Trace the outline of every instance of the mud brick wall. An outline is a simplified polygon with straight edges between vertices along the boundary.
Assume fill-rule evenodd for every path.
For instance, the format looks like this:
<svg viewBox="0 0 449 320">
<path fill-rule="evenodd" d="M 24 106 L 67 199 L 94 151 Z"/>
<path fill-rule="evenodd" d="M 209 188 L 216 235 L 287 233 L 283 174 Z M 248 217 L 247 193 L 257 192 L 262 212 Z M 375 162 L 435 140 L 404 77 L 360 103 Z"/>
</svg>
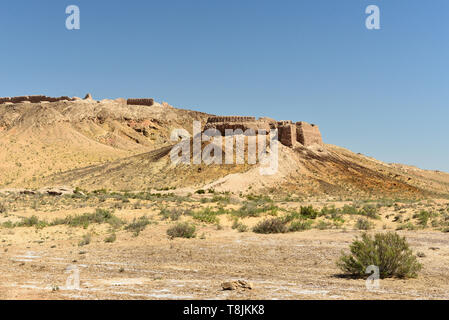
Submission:
<svg viewBox="0 0 449 320">
<path fill-rule="evenodd" d="M 136 105 L 153 106 L 154 104 L 154 99 L 150 98 L 142 98 L 138 99 L 127 99 L 127 105 Z"/>
<path fill-rule="evenodd" d="M 17 103 L 26 102 L 37 103 L 45 101 L 50 102 L 55 102 L 65 100 L 72 101 L 73 99 L 69 97 L 65 96 L 59 97 L 49 97 L 42 95 L 35 95 L 33 96 L 26 96 L 10 97 L 0 98 L 0 104 L 7 103 L 5 102 Z"/>
<path fill-rule="evenodd" d="M 291 147 L 293 146 L 297 138 L 296 127 L 294 124 L 286 122 L 286 123 L 278 125 L 278 138 L 281 143 L 286 146 Z"/>
<path fill-rule="evenodd" d="M 243 116 L 221 116 L 219 117 L 209 117 L 207 122 L 210 123 L 217 123 L 221 122 L 225 123 L 234 122 L 255 122 L 256 120 L 256 118 L 255 117 Z"/>
<path fill-rule="evenodd" d="M 308 122 L 297 122 L 296 125 L 296 140 L 305 146 L 309 146 L 313 144 L 317 144 L 322 145 L 323 143 L 321 134 L 319 129 L 317 125 L 306 123 Z"/>
<path fill-rule="evenodd" d="M 224 136 L 226 133 L 226 129 L 228 129 L 235 130 L 240 129 L 244 132 L 249 129 L 250 129 L 254 130 L 254 134 L 256 135 L 258 134 L 258 130 L 265 130 L 266 135 L 270 132 L 270 128 L 269 124 L 265 123 L 259 123 L 255 121 L 253 122 L 228 122 L 210 123 L 206 124 L 205 129 L 206 130 L 212 128 L 214 128 L 220 131 L 220 133 Z"/>
</svg>

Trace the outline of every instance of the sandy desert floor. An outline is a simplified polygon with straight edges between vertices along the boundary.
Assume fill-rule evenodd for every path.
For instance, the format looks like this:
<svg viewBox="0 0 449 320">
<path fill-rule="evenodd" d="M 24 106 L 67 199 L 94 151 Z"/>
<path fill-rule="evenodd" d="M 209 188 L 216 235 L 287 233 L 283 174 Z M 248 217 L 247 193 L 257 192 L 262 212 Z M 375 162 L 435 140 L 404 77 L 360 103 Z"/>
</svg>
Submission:
<svg viewBox="0 0 449 320">
<path fill-rule="evenodd" d="M 365 280 L 344 277 L 335 262 L 356 236 L 363 232 L 355 229 L 347 221 L 347 227 L 317 229 L 281 234 L 258 234 L 251 231 L 239 232 L 231 228 L 231 218 L 220 216 L 221 228 L 214 224 L 197 222 L 197 237 L 192 239 L 176 238 L 172 240 L 167 237 L 166 229 L 175 222 L 162 219 L 158 209 L 152 207 L 154 203 L 141 203 L 133 208 L 124 208 L 114 212 L 122 219 L 129 221 L 144 214 L 152 221 L 138 236 L 122 228 L 115 230 L 116 240 L 110 244 L 103 240 L 112 232 L 108 224 L 91 224 L 85 228 L 62 225 L 40 227 L 32 226 L 5 227 L 5 221 L 34 215 L 46 220 L 93 211 L 90 207 L 74 208 L 73 203 L 69 209 L 62 207 L 47 212 L 45 205 L 33 209 L 24 207 L 34 198 L 27 198 L 8 203 L 17 206 L 2 217 L 3 224 L 0 230 L 0 299 L 449 299 L 449 240 L 448 233 L 430 229 L 404 230 L 397 231 L 406 237 L 423 266 L 418 278 L 405 280 L 397 279 L 380 280 L 380 288 L 373 291 L 366 288 Z M 232 280 L 247 280 L 253 284 L 253 288 L 224 291 L 221 287 L 222 282 Z M 75 266 L 79 271 L 80 289 L 71 289 L 66 287 L 67 278 L 75 274 Z M 92 236 L 90 243 L 80 247 L 80 241 L 88 231 Z M 251 227 L 260 218 L 241 219 Z M 63 202 L 67 200 L 40 199 L 45 204 L 55 207 L 50 201 Z M 380 232 L 391 227 L 383 226 L 367 232 Z M 177 206 L 206 205 L 194 202 Z M 293 202 L 280 205 L 294 207 L 299 205 Z M 393 208 L 386 207 L 382 217 Z M 111 205 L 108 199 L 103 205 Z"/>
</svg>

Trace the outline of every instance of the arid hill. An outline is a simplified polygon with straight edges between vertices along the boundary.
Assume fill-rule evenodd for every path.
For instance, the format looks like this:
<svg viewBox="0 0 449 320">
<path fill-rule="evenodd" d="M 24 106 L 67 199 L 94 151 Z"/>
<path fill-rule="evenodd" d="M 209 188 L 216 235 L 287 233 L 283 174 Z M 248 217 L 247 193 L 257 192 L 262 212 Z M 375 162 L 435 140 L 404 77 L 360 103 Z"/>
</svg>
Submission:
<svg viewBox="0 0 449 320">
<path fill-rule="evenodd" d="M 203 113 L 175 108 L 165 103 L 145 105 L 127 104 L 125 99 L 95 101 L 89 97 L 85 99 L 73 98 L 67 100 L 13 103 L 8 101 L 0 105 L 0 188 L 39 188 L 49 186 L 66 185 L 83 189 L 140 190 L 175 189 L 180 192 L 193 192 L 199 189 L 248 193 L 269 191 L 277 194 L 303 196 L 314 195 L 319 196 L 404 197 L 449 196 L 449 173 L 429 171 L 397 164 L 387 164 L 333 145 L 323 144 L 304 145 L 295 141 L 292 146 L 279 145 L 279 168 L 276 174 L 269 176 L 259 175 L 260 164 L 250 165 L 176 165 L 171 162 L 169 154 L 174 143 L 169 138 L 173 129 L 182 128 L 191 133 L 194 119 L 200 121 L 204 126 L 211 115 Z"/>
</svg>

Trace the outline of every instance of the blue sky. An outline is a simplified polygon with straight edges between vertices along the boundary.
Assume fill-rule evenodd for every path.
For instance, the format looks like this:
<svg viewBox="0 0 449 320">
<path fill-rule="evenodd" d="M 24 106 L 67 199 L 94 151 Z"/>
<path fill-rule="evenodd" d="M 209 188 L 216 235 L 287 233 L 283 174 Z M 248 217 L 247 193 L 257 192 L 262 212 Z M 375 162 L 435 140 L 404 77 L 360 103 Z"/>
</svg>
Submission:
<svg viewBox="0 0 449 320">
<path fill-rule="evenodd" d="M 16 0 L 0 2 L 0 96 L 35 94 L 82 96 L 90 91 L 96 99 L 123 97 L 151 97 L 177 106 L 216 114 L 268 116 L 281 120 L 306 121 L 320 125 L 325 142 L 338 145 L 389 162 L 406 163 L 429 169 L 449 170 L 449 1 L 445 0 L 338 0 L 225 0 L 166 0 L 162 1 L 140 0 L 120 1 L 106 0 Z M 81 30 L 68 31 L 65 27 L 65 8 L 72 4 L 78 5 L 81 12 Z M 365 25 L 365 8 L 372 4 L 380 6 L 381 30 L 366 30 Z"/>
</svg>

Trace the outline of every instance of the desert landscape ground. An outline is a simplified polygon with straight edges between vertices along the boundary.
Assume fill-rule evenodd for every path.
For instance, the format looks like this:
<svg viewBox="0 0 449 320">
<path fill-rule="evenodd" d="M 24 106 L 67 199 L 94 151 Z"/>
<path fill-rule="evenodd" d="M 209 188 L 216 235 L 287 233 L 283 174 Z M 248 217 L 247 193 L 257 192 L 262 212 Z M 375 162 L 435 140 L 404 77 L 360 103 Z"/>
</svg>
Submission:
<svg viewBox="0 0 449 320">
<path fill-rule="evenodd" d="M 213 115 L 173 107 L 167 103 L 129 104 L 124 99 L 96 101 L 89 94 L 85 99 L 61 97 L 58 101 L 6 100 L 0 106 L 0 200 L 1 268 L 0 299 L 449 299 L 449 174 L 398 164 L 390 164 L 329 144 L 293 140 L 279 146 L 279 171 L 272 176 L 260 176 L 259 164 L 223 165 L 174 165 L 168 156 L 174 143 L 169 136 L 173 129 L 182 128 L 192 133 L 192 121 L 200 121 L 204 126 Z M 364 278 L 347 277 L 335 264 L 343 252 L 347 252 L 352 241 L 364 233 L 384 233 L 392 230 L 406 238 L 423 267 L 415 279 L 383 278 L 378 289 L 368 290 Z M 79 275 L 80 288 L 67 287 L 67 280 L 76 268 Z M 239 280 L 246 284 L 224 291 L 223 283 Z M 281 229 L 275 234 L 263 228 L 268 223 Z M 283 122 L 281 126 L 299 130 L 302 126 Z"/>
</svg>

